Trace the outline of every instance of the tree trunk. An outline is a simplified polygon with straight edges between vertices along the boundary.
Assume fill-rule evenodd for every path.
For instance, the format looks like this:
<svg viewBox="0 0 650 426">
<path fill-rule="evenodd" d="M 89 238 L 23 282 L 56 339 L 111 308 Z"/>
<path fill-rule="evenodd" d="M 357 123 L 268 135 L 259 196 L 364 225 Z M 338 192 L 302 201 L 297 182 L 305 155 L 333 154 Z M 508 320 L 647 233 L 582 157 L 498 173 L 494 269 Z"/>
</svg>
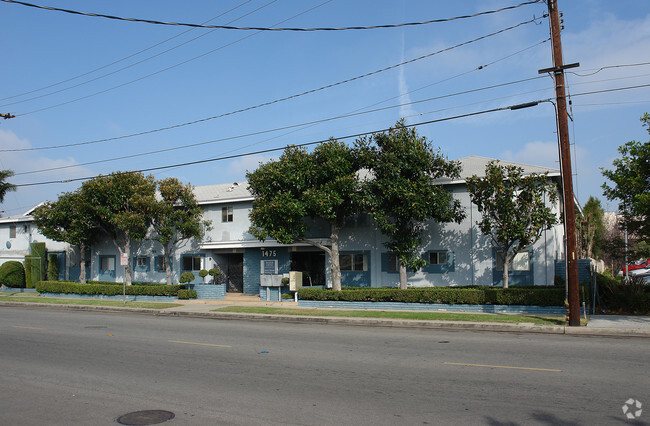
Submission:
<svg viewBox="0 0 650 426">
<path fill-rule="evenodd" d="M 163 245 L 163 261 L 165 262 L 165 266 L 166 280 L 167 285 L 171 285 L 171 265 L 169 260 L 170 258 L 170 249 L 169 247 L 170 243 Z"/>
<path fill-rule="evenodd" d="M 331 249 L 330 258 L 331 264 L 332 286 L 332 290 L 337 291 L 341 291 L 341 275 L 339 253 L 339 229 L 337 224 L 331 224 L 331 233 L 330 237 L 331 241 Z"/>
<path fill-rule="evenodd" d="M 130 239 L 129 232 L 126 230 L 125 235 L 126 238 L 124 246 L 124 252 L 127 258 L 127 264 L 125 267 L 125 285 L 129 286 L 132 284 L 131 269 L 130 245 Z"/>
<path fill-rule="evenodd" d="M 85 267 L 86 259 L 85 244 L 81 243 L 79 244 L 80 256 L 80 270 L 79 281 L 82 285 L 86 283 L 86 274 Z"/>
<path fill-rule="evenodd" d="M 509 253 L 511 252 L 505 252 L 503 258 L 503 288 L 508 288 L 509 286 L 509 264 L 511 260 L 514 257 Z"/>
<path fill-rule="evenodd" d="M 401 263 L 401 260 L 399 263 L 399 271 L 400 285 L 400 289 L 407 289 L 407 271 L 406 266 Z"/>
</svg>

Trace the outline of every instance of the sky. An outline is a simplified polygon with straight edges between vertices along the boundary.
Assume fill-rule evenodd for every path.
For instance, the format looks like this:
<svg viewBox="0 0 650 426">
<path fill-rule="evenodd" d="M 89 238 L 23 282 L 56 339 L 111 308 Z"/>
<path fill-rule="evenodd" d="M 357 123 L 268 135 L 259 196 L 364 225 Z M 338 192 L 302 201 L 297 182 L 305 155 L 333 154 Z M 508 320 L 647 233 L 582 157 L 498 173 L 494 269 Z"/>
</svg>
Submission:
<svg viewBox="0 0 650 426">
<path fill-rule="evenodd" d="M 554 105 L 548 101 L 523 110 L 484 111 L 554 98 L 553 79 L 537 70 L 553 66 L 545 2 L 468 18 L 393 28 L 310 32 L 213 29 L 151 24 L 77 15 L 0 2 L 0 38 L 3 42 L 0 87 L 0 113 L 14 113 L 15 118 L 0 121 L 0 169 L 13 169 L 17 191 L 8 193 L 0 207 L 0 216 L 20 215 L 42 201 L 55 201 L 59 194 L 79 188 L 82 179 L 112 172 L 174 166 L 147 172 L 159 179 L 172 176 L 194 186 L 245 181 L 246 171 L 280 155 L 283 146 L 336 139 L 353 144 L 354 135 L 387 129 L 403 117 L 408 124 L 418 124 L 416 130 L 451 160 L 474 155 L 559 169 Z M 595 195 L 609 211 L 618 206 L 602 197 L 602 168 L 611 168 L 619 146 L 631 140 L 647 142 L 650 138 L 639 118 L 650 109 L 650 87 L 614 90 L 650 84 L 650 3 L 646 0 L 558 0 L 564 27 L 562 38 L 564 63 L 581 63 L 565 74 L 571 102 L 569 130 L 573 156 L 574 187 L 580 205 Z M 168 22 L 246 27 L 336 28 L 422 22 L 476 14 L 522 4 L 525 0 L 466 0 L 459 2 L 422 0 L 235 0 L 182 2 L 163 0 L 114 0 L 110 2 L 32 0 L 37 4 L 84 12 Z"/>
</svg>

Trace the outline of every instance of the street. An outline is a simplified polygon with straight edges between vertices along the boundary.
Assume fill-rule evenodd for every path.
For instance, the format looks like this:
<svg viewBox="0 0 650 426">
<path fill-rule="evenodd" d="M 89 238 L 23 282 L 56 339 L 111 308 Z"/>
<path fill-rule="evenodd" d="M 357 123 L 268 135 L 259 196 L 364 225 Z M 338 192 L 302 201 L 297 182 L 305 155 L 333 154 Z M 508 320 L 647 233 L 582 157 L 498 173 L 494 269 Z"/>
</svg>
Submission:
<svg viewBox="0 0 650 426">
<path fill-rule="evenodd" d="M 364 327 L 162 317 L 119 313 L 79 312 L 19 307 L 0 307 L 0 366 L 0 424 L 11 425 L 112 425 L 120 415 L 141 410 L 169 410 L 176 416 L 165 424 L 234 424 L 241 425 L 286 424 L 341 425 L 438 424 L 629 424 L 621 408 L 630 397 L 643 403 L 643 412 L 632 424 L 650 424 L 650 360 L 648 339 L 584 337 L 573 336 Z"/>
</svg>

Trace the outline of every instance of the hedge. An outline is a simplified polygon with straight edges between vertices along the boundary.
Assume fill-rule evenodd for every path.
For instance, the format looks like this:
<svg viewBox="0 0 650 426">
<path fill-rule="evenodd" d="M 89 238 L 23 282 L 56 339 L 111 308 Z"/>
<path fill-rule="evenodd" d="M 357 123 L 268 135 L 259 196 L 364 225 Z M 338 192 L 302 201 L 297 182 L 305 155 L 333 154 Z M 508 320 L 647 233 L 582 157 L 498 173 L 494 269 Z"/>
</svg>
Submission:
<svg viewBox="0 0 650 426">
<path fill-rule="evenodd" d="M 178 299 L 184 299 L 197 298 L 197 292 L 194 290 L 186 290 L 182 289 L 178 291 Z"/>
<path fill-rule="evenodd" d="M 645 315 L 650 314 L 650 285 L 646 284 L 642 277 L 636 277 L 624 282 L 614 278 L 601 274 L 597 274 L 597 281 L 600 309 L 607 312 L 637 314 Z"/>
<path fill-rule="evenodd" d="M 8 287 L 17 288 L 25 288 L 25 272 L 24 267 L 22 263 L 18 261 L 8 261 L 0 265 L 0 284 L 3 284 Z"/>
<path fill-rule="evenodd" d="M 565 291 L 554 287 L 500 288 L 474 286 L 476 287 L 435 287 L 411 288 L 404 290 L 393 288 L 360 288 L 352 290 L 346 289 L 339 291 L 303 288 L 299 290 L 299 297 L 304 300 L 337 301 L 403 302 L 410 303 L 468 304 L 473 305 L 515 305 L 538 306 L 564 306 Z"/>
<path fill-rule="evenodd" d="M 123 286 L 115 283 L 107 284 L 81 284 L 69 281 L 42 281 L 36 284 L 36 290 L 40 293 L 66 293 L 96 295 L 123 295 Z M 155 286 L 151 285 L 136 285 L 126 286 L 125 291 L 127 295 L 154 296 L 177 296 L 179 292 L 185 286 L 160 284 Z"/>
</svg>

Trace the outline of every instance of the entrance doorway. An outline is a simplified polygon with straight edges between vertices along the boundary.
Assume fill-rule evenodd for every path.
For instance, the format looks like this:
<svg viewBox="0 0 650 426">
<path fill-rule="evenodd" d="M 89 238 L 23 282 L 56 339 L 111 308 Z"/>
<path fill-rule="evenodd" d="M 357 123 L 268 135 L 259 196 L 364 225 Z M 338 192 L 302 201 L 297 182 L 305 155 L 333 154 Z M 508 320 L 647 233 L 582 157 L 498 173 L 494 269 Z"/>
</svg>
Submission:
<svg viewBox="0 0 650 426">
<path fill-rule="evenodd" d="M 228 254 L 224 255 L 226 262 L 226 292 L 232 292 L 243 293 L 243 254 Z"/>
<path fill-rule="evenodd" d="M 319 252 L 291 252 L 291 271 L 303 271 L 303 286 L 325 286 L 326 282 L 325 267 L 325 253 Z"/>
</svg>

